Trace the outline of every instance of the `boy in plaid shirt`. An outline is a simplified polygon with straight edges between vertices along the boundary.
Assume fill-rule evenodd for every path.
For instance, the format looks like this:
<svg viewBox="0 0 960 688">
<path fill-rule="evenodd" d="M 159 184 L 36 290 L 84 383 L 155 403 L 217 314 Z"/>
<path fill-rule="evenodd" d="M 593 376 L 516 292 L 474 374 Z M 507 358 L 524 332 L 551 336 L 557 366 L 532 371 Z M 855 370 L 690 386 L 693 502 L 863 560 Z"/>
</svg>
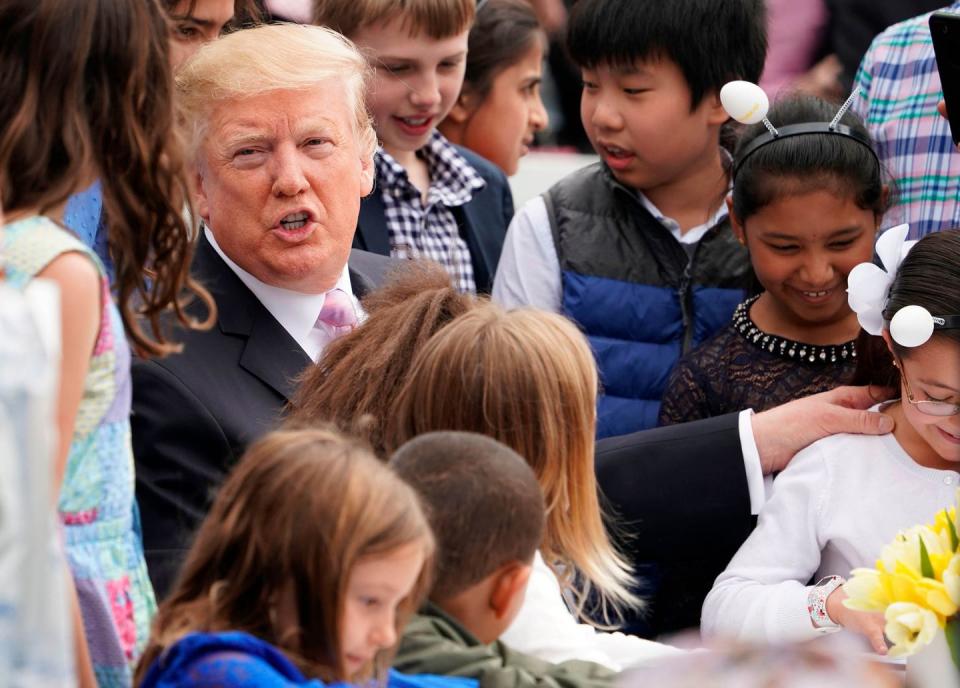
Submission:
<svg viewBox="0 0 960 688">
<path fill-rule="evenodd" d="M 459 290 L 468 293 L 490 290 L 508 224 L 513 214 L 512 198 L 504 173 L 484 159 L 449 142 L 436 129 L 457 100 L 465 72 L 468 33 L 475 14 L 475 0 L 412 0 L 401 4 L 390 0 L 314 0 L 314 22 L 346 34 L 369 58 L 375 74 L 368 92 L 368 103 L 382 147 L 375 159 L 377 178 L 374 192 L 362 204 L 355 247 L 399 258 L 426 258 L 444 265 Z"/>
</svg>

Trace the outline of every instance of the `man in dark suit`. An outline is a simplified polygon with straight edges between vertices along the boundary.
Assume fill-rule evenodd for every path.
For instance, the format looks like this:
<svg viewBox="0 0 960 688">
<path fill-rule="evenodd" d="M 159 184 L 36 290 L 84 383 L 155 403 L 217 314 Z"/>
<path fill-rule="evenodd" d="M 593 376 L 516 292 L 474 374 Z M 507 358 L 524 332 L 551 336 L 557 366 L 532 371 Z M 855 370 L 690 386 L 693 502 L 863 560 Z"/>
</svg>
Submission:
<svg viewBox="0 0 960 688">
<path fill-rule="evenodd" d="M 502 171 L 484 158 L 461 146 L 452 146 L 487 184 L 484 188 L 476 192 L 468 203 L 450 208 L 458 226 L 460 235 L 469 248 L 475 284 L 478 292 L 487 293 L 491 291 L 507 228 L 514 214 L 513 199 L 506 177 Z M 387 225 L 385 204 L 379 187 L 362 201 L 357 231 L 353 242 L 353 247 L 386 256 L 391 255 L 390 233 Z"/>
<path fill-rule="evenodd" d="M 192 271 L 209 290 L 218 309 L 212 329 L 182 333 L 183 352 L 161 360 L 137 361 L 133 368 L 133 441 L 146 562 L 159 599 L 166 595 L 215 490 L 252 440 L 275 427 L 300 375 L 336 337 L 350 330 L 363 315 L 357 299 L 373 287 L 391 259 L 350 249 L 362 197 L 372 190 L 374 138 L 358 87 L 366 68 L 364 59 L 337 36 L 318 27 L 271 26 L 237 32 L 217 41 L 184 67 L 179 76 L 186 113 L 194 133 L 198 215 L 204 220 Z M 190 306 L 191 314 L 204 320 L 205 308 L 199 302 Z M 296 85 L 277 89 L 273 82 Z"/>
<path fill-rule="evenodd" d="M 596 465 L 598 484 L 612 513 L 616 515 L 622 550 L 633 565 L 640 586 L 638 591 L 648 604 L 645 609 L 627 614 L 626 625 L 631 632 L 648 637 L 699 626 L 701 606 L 713 583 L 752 530 L 765 497 L 764 477 L 782 471 L 796 453 L 818 439 L 837 433 L 884 434 L 894 429 L 889 417 L 865 410 L 889 394 L 889 390 L 842 387 L 753 415 L 749 411 L 638 432 L 597 442 Z"/>
</svg>

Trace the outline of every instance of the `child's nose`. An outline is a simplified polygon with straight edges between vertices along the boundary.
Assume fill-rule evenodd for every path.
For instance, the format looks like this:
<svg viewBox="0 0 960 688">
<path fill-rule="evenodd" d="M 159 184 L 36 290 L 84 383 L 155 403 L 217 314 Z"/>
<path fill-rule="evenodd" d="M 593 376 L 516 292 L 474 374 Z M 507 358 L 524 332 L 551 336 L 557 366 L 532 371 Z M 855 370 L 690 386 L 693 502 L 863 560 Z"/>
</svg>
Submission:
<svg viewBox="0 0 960 688">
<path fill-rule="evenodd" d="M 436 74 L 432 74 L 423 75 L 423 78 L 413 85 L 410 95 L 411 102 L 417 107 L 422 108 L 429 108 L 434 107 L 440 103 L 441 99 L 439 84 L 439 80 Z"/>
<path fill-rule="evenodd" d="M 619 115 L 614 107 L 604 99 L 598 99 L 595 104 L 591 117 L 591 121 L 596 128 L 611 130 L 619 129 L 622 123 Z"/>
</svg>

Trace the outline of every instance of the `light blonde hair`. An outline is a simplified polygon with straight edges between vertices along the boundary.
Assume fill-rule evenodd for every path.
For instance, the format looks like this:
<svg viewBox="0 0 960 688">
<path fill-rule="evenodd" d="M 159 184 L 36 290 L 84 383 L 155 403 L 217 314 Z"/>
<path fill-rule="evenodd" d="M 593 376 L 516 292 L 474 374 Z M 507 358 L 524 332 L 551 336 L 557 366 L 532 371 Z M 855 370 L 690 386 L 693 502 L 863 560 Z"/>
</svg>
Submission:
<svg viewBox="0 0 960 688">
<path fill-rule="evenodd" d="M 382 652 L 357 676 L 348 676 L 342 664 L 340 642 L 347 585 L 351 571 L 361 559 L 384 555 L 409 544 L 421 545 L 426 559 L 414 587 L 399 606 L 396 621 L 397 636 L 429 592 L 435 541 L 415 491 L 362 445 L 328 429 L 302 429 L 271 432 L 251 446 L 223 485 L 190 550 L 172 594 L 160 606 L 153 623 L 152 632 L 137 671 L 137 684 L 161 653 L 189 632 L 244 631 L 277 646 L 309 676 L 331 681 L 345 681 L 376 676 L 384 679 L 394 648 Z M 287 587 L 293 591 L 298 616 L 296 634 L 275 627 L 271 618 L 276 595 Z"/>
<path fill-rule="evenodd" d="M 349 37 L 362 27 L 385 24 L 399 17 L 403 27 L 412 36 L 423 34 L 435 39 L 442 39 L 454 36 L 470 28 L 475 16 L 476 0 L 313 0 L 313 20 L 315 24 L 328 27 Z"/>
<path fill-rule="evenodd" d="M 486 302 L 456 319 L 432 337 L 416 358 L 385 431 L 385 446 L 393 451 L 409 439 L 430 431 L 454 430 L 478 432 L 503 442 L 524 457 L 537 475 L 545 497 L 548 518 L 540 553 L 575 601 L 578 614 L 582 615 L 592 589 L 597 589 L 602 620 L 624 606 L 638 606 L 641 602 L 628 590 L 633 579 L 629 565 L 612 543 L 605 528 L 594 471 L 597 375 L 594 359 L 583 335 L 564 317 L 532 309 L 505 310 Z"/>
<path fill-rule="evenodd" d="M 205 45 L 181 67 L 176 76 L 177 90 L 188 128 L 193 155 L 198 155 L 211 112 L 222 101 L 259 95 L 267 92 L 329 88 L 330 81 L 339 81 L 344 87 L 343 93 L 331 94 L 332 98 L 345 96 L 354 114 L 353 125 L 362 156 L 371 160 L 377 145 L 376 135 L 365 102 L 365 91 L 372 72 L 365 59 L 350 41 L 334 31 L 321 27 L 290 24 L 275 24 L 237 31 Z"/>
</svg>

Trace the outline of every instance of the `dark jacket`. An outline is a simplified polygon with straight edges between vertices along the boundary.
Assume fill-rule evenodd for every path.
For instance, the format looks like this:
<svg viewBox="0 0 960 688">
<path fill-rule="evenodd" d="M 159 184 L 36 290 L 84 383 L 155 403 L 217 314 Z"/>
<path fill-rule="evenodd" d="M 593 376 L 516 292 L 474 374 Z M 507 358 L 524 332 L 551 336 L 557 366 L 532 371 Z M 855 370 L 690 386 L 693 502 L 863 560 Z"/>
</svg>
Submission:
<svg viewBox="0 0 960 688">
<path fill-rule="evenodd" d="M 738 413 L 654 429 L 598 441 L 596 449 L 596 473 L 599 487 L 617 521 L 617 532 L 622 534 L 621 548 L 634 568 L 647 608 L 629 618 L 627 630 L 648 637 L 699 626 L 702 603 L 713 583 L 754 527 L 738 425 Z"/>
<path fill-rule="evenodd" d="M 614 685 L 614 672 L 596 663 L 575 660 L 554 664 L 515 651 L 498 641 L 485 646 L 453 618 L 431 603 L 427 603 L 418 615 L 413 618 L 406 628 L 394 661 L 394 668 L 408 674 L 431 674 L 477 678 L 481 688 L 532 688 L 542 686 L 546 688 L 608 688 Z"/>
<path fill-rule="evenodd" d="M 486 187 L 473 195 L 470 203 L 450 209 L 458 222 L 461 236 L 469 247 L 477 290 L 483 293 L 490 292 L 508 226 L 514 214 L 513 198 L 506 177 L 500 169 L 482 157 L 460 146 L 455 146 L 458 151 L 486 182 Z M 380 190 L 376 189 L 363 200 L 353 247 L 388 257 L 391 251 L 389 234 L 386 223 L 385 209 Z"/>
<path fill-rule="evenodd" d="M 217 323 L 208 331 L 177 331 L 183 352 L 161 359 L 135 360 L 132 367 L 133 395 L 131 423 L 136 472 L 136 492 L 142 520 L 144 547 L 148 569 L 159 600 L 168 593 L 196 530 L 210 506 L 212 494 L 251 442 L 274 427 L 294 390 L 296 379 L 310 362 L 308 356 L 226 264 L 204 236 L 199 237 L 192 273 L 208 288 L 218 307 Z M 397 262 L 354 250 L 350 259 L 350 281 L 357 297 L 373 289 L 376 285 L 354 266 L 363 263 L 371 272 L 384 271 L 382 264 Z M 191 316 L 205 318 L 206 310 L 196 302 L 188 309 Z"/>
<path fill-rule="evenodd" d="M 752 284 L 752 272 L 746 249 L 737 242 L 726 219 L 714 227 L 694 246 L 684 246 L 644 207 L 634 192 L 617 182 L 603 163 L 596 163 L 570 174 L 543 194 L 561 270 L 563 312 L 583 328 L 596 356 L 604 392 L 598 405 L 598 437 L 620 435 L 656 425 L 659 404 L 668 376 L 682 353 L 703 342 L 728 324 L 734 310 Z"/>
</svg>

